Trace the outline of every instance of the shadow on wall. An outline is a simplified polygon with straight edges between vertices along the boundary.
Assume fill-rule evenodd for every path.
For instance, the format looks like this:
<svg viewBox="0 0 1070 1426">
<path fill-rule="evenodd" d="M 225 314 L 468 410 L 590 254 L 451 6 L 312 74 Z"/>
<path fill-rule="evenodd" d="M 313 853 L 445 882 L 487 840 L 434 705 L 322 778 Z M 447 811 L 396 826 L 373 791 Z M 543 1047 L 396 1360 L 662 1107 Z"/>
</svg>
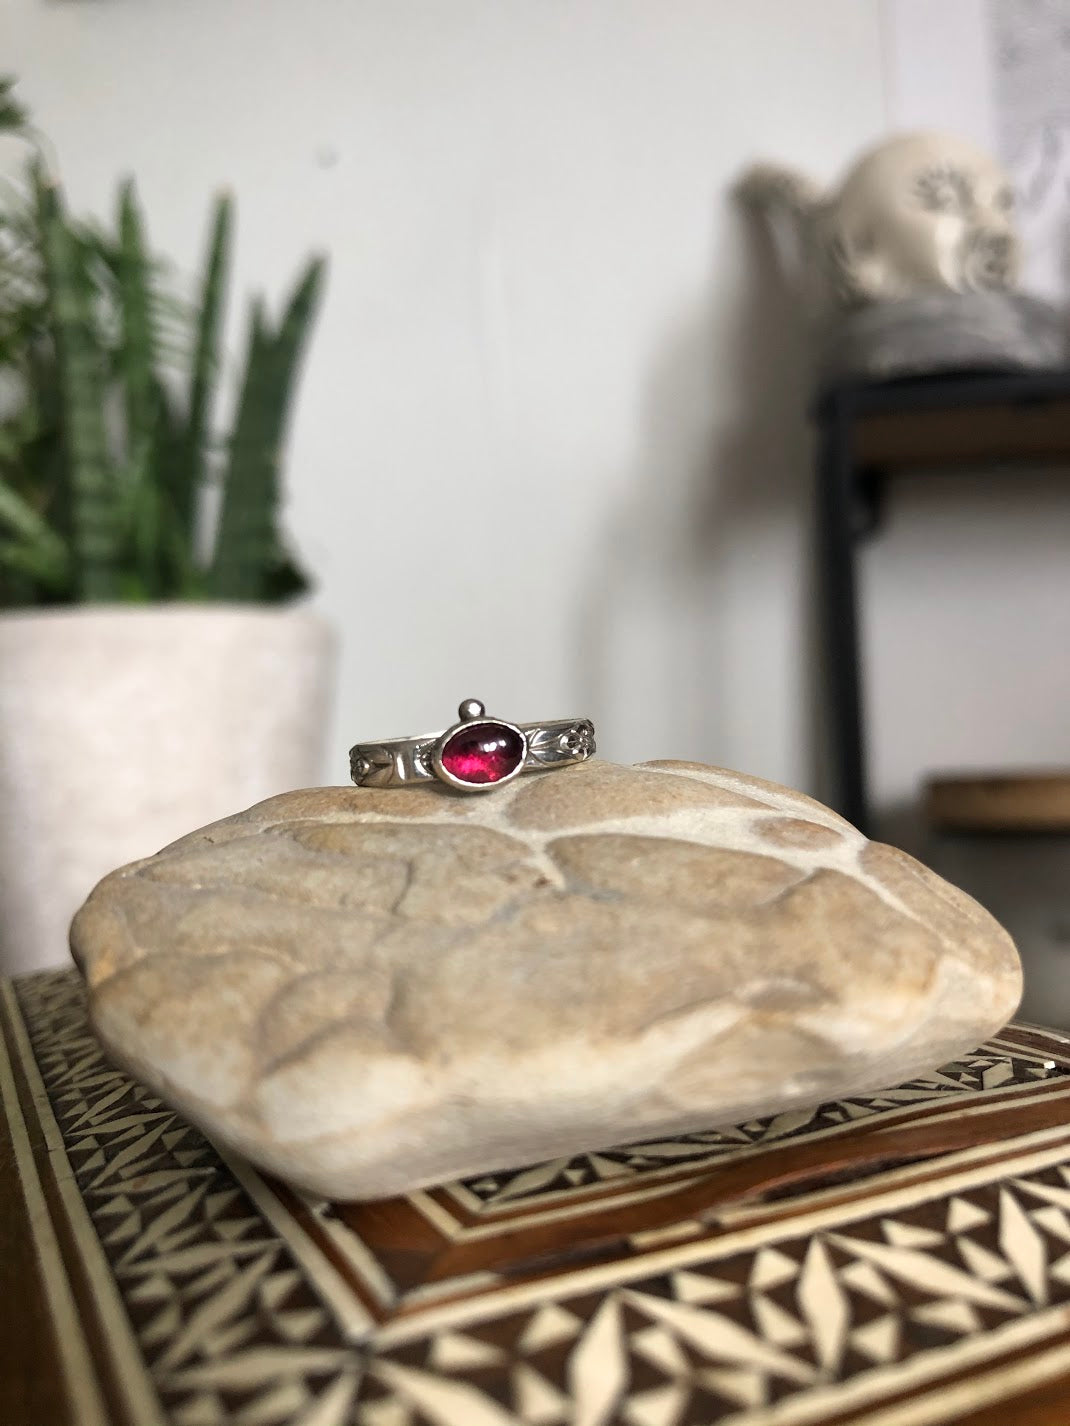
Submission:
<svg viewBox="0 0 1070 1426">
<path fill-rule="evenodd" d="M 714 261 L 708 294 L 688 312 L 653 363 L 647 389 L 643 425 L 629 503 L 619 510 L 592 564 L 576 651 L 583 700 L 611 733 L 614 753 L 693 758 L 793 780 L 813 790 L 825 786 L 817 715 L 815 586 L 811 512 L 812 444 L 806 413 L 813 385 L 812 347 L 798 298 L 787 288 L 767 227 L 733 207 L 724 234 L 732 262 Z M 718 284 L 725 267 L 740 274 L 729 312 Z"/>
</svg>

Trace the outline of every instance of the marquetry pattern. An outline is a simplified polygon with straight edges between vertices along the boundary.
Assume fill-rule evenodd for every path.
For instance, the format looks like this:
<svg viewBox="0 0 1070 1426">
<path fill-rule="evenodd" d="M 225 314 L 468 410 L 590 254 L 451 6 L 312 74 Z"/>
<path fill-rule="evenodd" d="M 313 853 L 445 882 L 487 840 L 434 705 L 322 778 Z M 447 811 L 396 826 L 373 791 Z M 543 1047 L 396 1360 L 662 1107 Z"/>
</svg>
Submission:
<svg viewBox="0 0 1070 1426">
<path fill-rule="evenodd" d="M 652 1272 L 632 1271 L 611 1286 L 586 1291 L 546 1293 L 520 1310 L 468 1321 L 461 1317 L 377 1357 L 361 1392 L 359 1426 L 420 1426 L 439 1421 L 615 1426 L 704 1426 L 721 1422 L 790 1422 L 822 1392 L 831 1408 L 852 1398 L 871 1405 L 899 1385 L 923 1392 L 955 1370 L 988 1364 L 1017 1339 L 1006 1330 L 1027 1323 L 1032 1335 L 1046 1318 L 1048 1337 L 1064 1331 L 1070 1292 L 1070 1170 L 1059 1165 L 947 1194 L 895 1213 L 857 1216 L 815 1233 L 778 1235 L 775 1242 L 744 1252 L 696 1256 L 681 1249 Z"/>
<path fill-rule="evenodd" d="M 206 1140 L 145 1089 L 108 1064 L 86 1023 L 84 997 L 75 976 L 60 972 L 21 980 L 18 1000 L 32 1035 L 36 1058 L 78 1187 L 119 1289 L 145 1363 L 168 1419 L 178 1426 L 211 1426 L 232 1421 L 254 1426 L 309 1420 L 341 1421 L 356 1387 L 358 1360 L 283 1239 L 256 1208 Z"/>
<path fill-rule="evenodd" d="M 1012 1048 L 990 1048 L 879 1094 L 838 1101 L 753 1120 L 741 1125 L 676 1136 L 672 1140 L 637 1143 L 619 1149 L 579 1155 L 513 1171 L 468 1178 L 454 1190 L 454 1196 L 464 1204 L 476 1200 L 489 1210 L 561 1192 L 573 1198 L 580 1189 L 676 1171 L 684 1164 L 694 1170 L 737 1155 L 744 1149 L 837 1131 L 863 1120 L 912 1107 L 1017 1085 L 1029 1085 L 1051 1077 L 1056 1068 L 1014 1052 Z"/>
<path fill-rule="evenodd" d="M 74 1181 L 90 1233 L 65 1251 L 104 1262 L 163 1424 L 201 1426 L 790 1426 L 794 1422 L 932 1426 L 990 1402 L 1014 1425 L 1012 1397 L 1025 1383 L 1070 1380 L 1070 1042 L 1054 1033 L 1015 1027 L 942 1070 L 888 1091 L 718 1129 L 484 1175 L 378 1204 L 330 1204 L 297 1193 L 222 1158 L 201 1135 L 105 1060 L 86 1023 L 84 993 L 74 973 L 48 973 L 19 981 L 16 1001 L 31 1049 L 21 1090 L 29 1117 L 39 1073 L 61 1142 L 37 1167 Z"/>
<path fill-rule="evenodd" d="M 445 1185 L 380 1205 L 294 1200 L 292 1207 L 324 1249 L 342 1258 L 369 1314 L 380 1323 L 413 1318 L 448 1301 L 508 1292 L 520 1278 L 560 1277 L 578 1255 L 623 1263 L 666 1241 L 719 1236 L 725 1216 L 760 1208 L 766 1196 L 774 1195 L 780 1217 L 831 1176 L 847 1177 L 858 1189 L 903 1164 L 918 1163 L 917 1176 L 933 1175 L 926 1163 L 983 1142 L 998 1156 L 1007 1132 L 1070 1121 L 1070 1074 L 1060 1044 L 1016 1030 L 937 1072 L 882 1093 L 790 1112 L 736 1126 L 564 1159 Z"/>
</svg>

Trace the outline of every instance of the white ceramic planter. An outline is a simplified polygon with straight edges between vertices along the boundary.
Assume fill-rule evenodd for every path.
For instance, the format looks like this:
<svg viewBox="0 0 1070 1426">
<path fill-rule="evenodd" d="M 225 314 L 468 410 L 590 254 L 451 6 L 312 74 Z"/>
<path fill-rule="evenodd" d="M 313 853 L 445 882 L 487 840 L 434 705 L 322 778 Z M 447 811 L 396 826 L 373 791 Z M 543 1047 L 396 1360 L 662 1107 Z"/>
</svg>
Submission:
<svg viewBox="0 0 1070 1426">
<path fill-rule="evenodd" d="M 316 783 L 322 778 L 326 725 L 333 670 L 333 640 L 326 622 L 307 609 L 175 604 L 135 608 L 97 607 L 0 614 L 0 971 L 9 974 L 65 961 L 69 920 L 92 886 L 110 869 L 154 852 L 191 830 L 280 791 Z"/>
</svg>

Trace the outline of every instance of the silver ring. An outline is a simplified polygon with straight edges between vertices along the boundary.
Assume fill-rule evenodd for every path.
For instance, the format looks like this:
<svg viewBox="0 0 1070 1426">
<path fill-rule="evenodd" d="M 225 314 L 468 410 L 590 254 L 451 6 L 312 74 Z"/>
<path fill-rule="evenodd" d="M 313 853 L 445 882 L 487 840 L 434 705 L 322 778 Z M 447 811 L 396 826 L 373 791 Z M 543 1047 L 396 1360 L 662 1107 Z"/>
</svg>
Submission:
<svg viewBox="0 0 1070 1426">
<path fill-rule="evenodd" d="M 589 719 L 574 718 L 515 724 L 487 715 L 483 702 L 471 698 L 459 704 L 459 721 L 439 733 L 358 743 L 349 751 L 352 782 L 365 787 L 395 787 L 437 780 L 465 792 L 486 792 L 510 782 L 522 773 L 550 770 L 584 762 L 596 752 L 594 726 Z"/>
</svg>

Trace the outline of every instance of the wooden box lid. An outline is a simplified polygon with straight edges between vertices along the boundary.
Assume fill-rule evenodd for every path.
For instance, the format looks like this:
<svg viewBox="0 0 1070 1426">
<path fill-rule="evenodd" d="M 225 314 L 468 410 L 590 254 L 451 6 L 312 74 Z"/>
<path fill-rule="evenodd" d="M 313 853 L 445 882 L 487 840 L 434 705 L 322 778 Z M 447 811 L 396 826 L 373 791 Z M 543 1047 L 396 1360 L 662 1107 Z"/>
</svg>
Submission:
<svg viewBox="0 0 1070 1426">
<path fill-rule="evenodd" d="M 964 1058 L 906 1086 L 725 1128 L 497 1173 L 376 1204 L 344 1205 L 306 1199 L 219 1153 L 199 1133 L 107 1062 L 87 1027 L 82 987 L 74 972 L 51 972 L 4 984 L 0 1079 L 5 1120 L 0 1181 L 5 1330 L 0 1334 L 0 1420 L 7 1426 L 302 1426 L 815 1426 L 1036 1425 L 1070 1420 L 1070 1038 L 1015 1025 Z"/>
</svg>

